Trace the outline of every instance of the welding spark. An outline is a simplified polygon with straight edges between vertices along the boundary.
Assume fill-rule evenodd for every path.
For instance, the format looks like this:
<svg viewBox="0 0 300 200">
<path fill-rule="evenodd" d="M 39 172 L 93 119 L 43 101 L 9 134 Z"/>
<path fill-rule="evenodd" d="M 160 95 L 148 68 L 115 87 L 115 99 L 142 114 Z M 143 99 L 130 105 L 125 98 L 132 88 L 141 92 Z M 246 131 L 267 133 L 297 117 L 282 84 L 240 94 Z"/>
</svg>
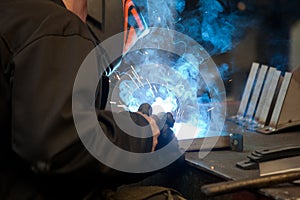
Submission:
<svg viewBox="0 0 300 200">
<path fill-rule="evenodd" d="M 132 88 L 125 82 L 121 82 L 128 87 L 130 89 Z"/>
<path fill-rule="evenodd" d="M 153 87 L 156 93 L 158 93 L 156 86 L 154 85 Z"/>
<path fill-rule="evenodd" d="M 125 105 L 117 105 L 117 107 L 126 109 L 128 107 Z"/>
<path fill-rule="evenodd" d="M 132 81 L 136 86 L 136 88 L 139 88 L 139 86 L 131 75 L 128 74 L 128 75 Z"/>
<path fill-rule="evenodd" d="M 146 79 L 147 82 L 150 88 L 152 88 L 152 87 L 148 79 Z"/>
<path fill-rule="evenodd" d="M 141 81 L 139 76 L 133 66 L 131 64 L 132 73 L 135 77 L 140 85 L 142 86 L 143 84 Z"/>
<path fill-rule="evenodd" d="M 212 110 L 216 108 L 214 107 L 212 107 L 208 109 L 207 112 L 211 111 Z"/>
</svg>

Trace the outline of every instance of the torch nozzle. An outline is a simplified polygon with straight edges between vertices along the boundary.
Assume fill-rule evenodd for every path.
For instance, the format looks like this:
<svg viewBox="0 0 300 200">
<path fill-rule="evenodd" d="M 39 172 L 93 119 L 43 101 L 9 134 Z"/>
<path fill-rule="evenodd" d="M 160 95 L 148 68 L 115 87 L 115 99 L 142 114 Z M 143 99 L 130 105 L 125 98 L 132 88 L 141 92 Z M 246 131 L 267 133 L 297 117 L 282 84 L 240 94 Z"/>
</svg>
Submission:
<svg viewBox="0 0 300 200">
<path fill-rule="evenodd" d="M 151 105 L 147 103 L 142 103 L 144 104 L 141 104 L 138 110 L 140 112 L 147 115 L 147 116 L 151 116 L 152 114 L 152 109 Z"/>
</svg>

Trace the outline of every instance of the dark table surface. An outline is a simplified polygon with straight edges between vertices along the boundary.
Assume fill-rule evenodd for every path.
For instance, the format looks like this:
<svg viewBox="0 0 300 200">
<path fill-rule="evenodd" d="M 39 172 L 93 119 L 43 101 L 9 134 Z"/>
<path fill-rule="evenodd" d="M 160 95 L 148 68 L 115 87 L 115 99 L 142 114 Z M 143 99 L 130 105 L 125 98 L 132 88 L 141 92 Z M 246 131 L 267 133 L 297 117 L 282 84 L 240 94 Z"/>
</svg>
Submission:
<svg viewBox="0 0 300 200">
<path fill-rule="evenodd" d="M 252 151 L 257 150 L 261 150 L 275 147 L 293 145 L 300 145 L 300 128 L 294 128 L 294 130 L 284 131 L 280 133 L 270 134 L 272 135 L 266 135 L 259 133 L 246 130 L 245 128 L 235 124 L 233 122 L 227 121 L 226 126 L 227 131 L 233 133 L 239 133 L 243 135 L 244 144 L 244 148 L 243 152 L 235 152 L 228 149 L 216 150 L 210 152 L 205 158 L 201 159 L 199 157 L 199 152 L 186 152 L 186 162 L 190 165 L 196 168 L 207 172 L 224 179 L 225 180 L 239 180 L 246 179 L 255 178 L 259 177 L 259 169 L 251 170 L 244 170 L 236 167 L 236 163 L 243 160 L 247 160 L 247 155 L 251 154 Z M 300 186 L 289 184 L 282 184 L 284 185 L 273 186 L 269 188 L 260 189 L 260 192 L 269 197 L 276 199 L 296 199 L 300 198 Z"/>
</svg>

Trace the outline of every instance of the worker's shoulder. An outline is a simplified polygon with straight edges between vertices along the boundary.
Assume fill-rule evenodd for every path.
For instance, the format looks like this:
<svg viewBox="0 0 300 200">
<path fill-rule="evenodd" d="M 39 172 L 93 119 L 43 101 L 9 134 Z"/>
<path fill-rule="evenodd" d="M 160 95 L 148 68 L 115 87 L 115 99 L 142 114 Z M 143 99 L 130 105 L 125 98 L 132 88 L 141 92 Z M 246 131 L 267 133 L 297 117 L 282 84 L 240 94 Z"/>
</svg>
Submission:
<svg viewBox="0 0 300 200">
<path fill-rule="evenodd" d="M 90 36 L 86 26 L 77 16 L 63 7 L 49 0 L 0 0 L 0 36 L 7 44 L 12 51 L 17 51 L 21 48 L 41 38 L 49 36 L 72 36 L 76 35 L 81 38 L 89 40 Z"/>
</svg>

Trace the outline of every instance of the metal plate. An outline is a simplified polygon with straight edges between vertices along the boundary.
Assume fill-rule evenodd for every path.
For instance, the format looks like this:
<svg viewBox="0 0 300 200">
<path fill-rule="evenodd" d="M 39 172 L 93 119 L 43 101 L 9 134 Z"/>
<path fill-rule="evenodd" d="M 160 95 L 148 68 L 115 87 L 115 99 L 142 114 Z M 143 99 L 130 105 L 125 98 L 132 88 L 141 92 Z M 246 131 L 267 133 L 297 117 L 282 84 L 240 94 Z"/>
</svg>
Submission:
<svg viewBox="0 0 300 200">
<path fill-rule="evenodd" d="M 247 105 L 249 100 L 250 94 L 252 90 L 255 78 L 256 78 L 257 70 L 258 72 L 259 64 L 257 63 L 253 63 L 247 81 L 242 98 L 238 111 L 237 115 L 244 117 L 246 110 Z"/>
<path fill-rule="evenodd" d="M 262 65 L 259 70 L 259 72 L 258 76 L 256 80 L 256 84 L 254 86 L 253 93 L 251 97 L 251 99 L 249 103 L 247 112 L 246 117 L 247 119 L 252 120 L 254 113 L 261 91 L 265 78 L 266 73 L 268 68 L 268 66 L 264 65 Z"/>
<path fill-rule="evenodd" d="M 261 117 L 264 104 L 265 104 L 266 98 L 270 98 L 268 96 L 268 92 L 271 86 L 272 81 L 274 74 L 274 73 L 276 70 L 276 68 L 270 67 L 267 73 L 266 81 L 265 81 L 260 98 L 255 114 L 254 119 L 255 121 L 259 121 L 259 120 Z"/>
<path fill-rule="evenodd" d="M 277 174 L 294 171 L 299 171 L 300 169 L 300 156 L 294 156 L 292 157 L 291 157 L 279 159 L 259 163 L 260 175 L 261 176 L 265 176 L 270 175 Z"/>
<path fill-rule="evenodd" d="M 269 126 L 275 129 L 279 118 L 282 106 L 286 95 L 287 91 L 292 75 L 292 73 L 286 72 L 284 76 L 284 78 L 279 92 L 278 96 L 273 112 L 270 122 Z"/>
<path fill-rule="evenodd" d="M 259 117 L 258 121 L 262 128 L 263 127 L 265 126 L 267 117 L 270 110 L 271 104 L 275 94 L 275 91 L 277 87 L 279 79 L 281 72 L 279 71 L 275 71 L 273 75 L 271 83 L 269 88 L 267 88 L 268 90 L 266 98 L 263 106 L 262 111 Z"/>
</svg>

